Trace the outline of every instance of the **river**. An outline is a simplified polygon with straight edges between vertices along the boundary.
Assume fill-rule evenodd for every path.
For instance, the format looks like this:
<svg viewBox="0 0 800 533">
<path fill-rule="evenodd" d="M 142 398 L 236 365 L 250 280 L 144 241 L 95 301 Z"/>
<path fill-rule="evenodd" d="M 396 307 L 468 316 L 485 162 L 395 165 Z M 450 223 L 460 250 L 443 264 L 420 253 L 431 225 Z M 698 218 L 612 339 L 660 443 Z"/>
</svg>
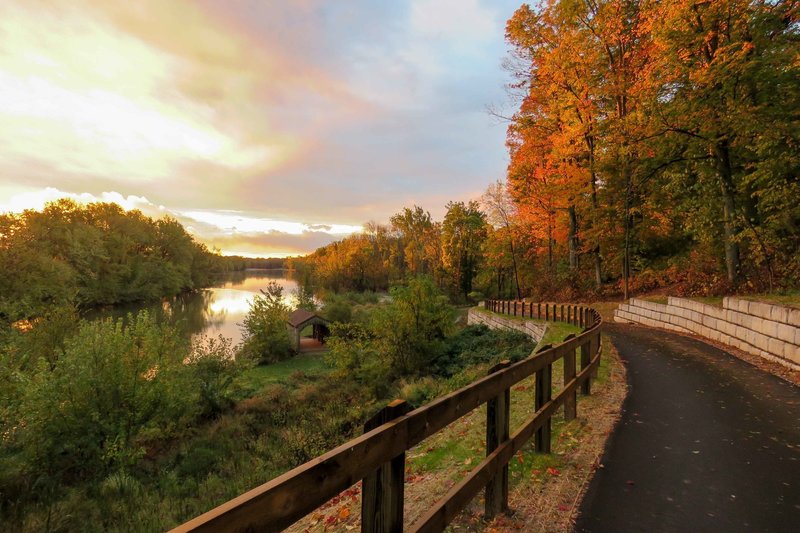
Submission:
<svg viewBox="0 0 800 533">
<path fill-rule="evenodd" d="M 155 303 L 140 303 L 123 305 L 86 314 L 88 318 L 112 317 L 116 318 L 145 309 L 162 321 L 167 321 L 176 327 L 181 334 L 194 338 L 204 335 L 214 337 L 221 335 L 232 340 L 233 345 L 239 344 L 242 337 L 240 327 L 254 295 L 259 294 L 259 289 L 265 289 L 270 281 L 275 281 L 283 287 L 283 298 L 293 310 L 295 305 L 294 293 L 298 286 L 290 271 L 278 269 L 249 269 L 244 271 L 231 272 L 221 276 L 218 282 L 211 287 L 184 294 Z"/>
</svg>

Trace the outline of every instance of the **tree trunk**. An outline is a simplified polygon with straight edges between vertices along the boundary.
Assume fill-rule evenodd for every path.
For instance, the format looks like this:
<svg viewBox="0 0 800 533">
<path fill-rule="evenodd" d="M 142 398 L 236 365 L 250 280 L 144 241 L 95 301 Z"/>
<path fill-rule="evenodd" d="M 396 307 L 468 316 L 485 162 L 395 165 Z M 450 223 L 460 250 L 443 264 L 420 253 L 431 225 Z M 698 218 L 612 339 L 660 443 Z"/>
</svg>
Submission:
<svg viewBox="0 0 800 533">
<path fill-rule="evenodd" d="M 574 271 L 578 266 L 578 239 L 577 235 L 578 227 L 575 205 L 570 205 L 568 209 L 569 219 L 569 234 L 568 238 L 569 254 L 569 259 L 570 269 Z"/>
<path fill-rule="evenodd" d="M 587 135 L 587 145 L 589 149 L 589 162 L 591 189 L 591 197 L 594 220 L 595 224 L 599 208 L 597 193 L 597 189 L 594 150 L 594 139 L 592 135 Z M 595 227 L 595 234 L 596 244 L 593 250 L 596 288 L 599 289 L 602 287 L 602 261 L 600 253 L 600 240 Z"/>
<path fill-rule="evenodd" d="M 509 239 L 513 271 L 514 281 L 516 285 L 517 299 L 522 300 L 522 294 L 520 285 L 516 258 L 515 255 L 515 250 L 513 242 L 513 239 Z"/>
<path fill-rule="evenodd" d="M 739 231 L 735 218 L 736 205 L 735 198 L 735 188 L 728 144 L 724 139 L 715 145 L 715 158 L 721 182 L 721 189 L 723 200 L 723 216 L 725 260 L 728 281 L 733 284 L 738 283 L 740 268 L 740 256 L 739 247 L 736 241 Z"/>
<path fill-rule="evenodd" d="M 553 236 L 554 228 L 553 230 L 552 212 L 548 218 L 548 269 L 551 274 L 553 273 Z"/>
<path fill-rule="evenodd" d="M 623 296 L 626 301 L 629 297 L 630 255 L 630 238 L 632 222 L 631 215 L 632 193 L 632 182 L 629 169 L 623 164 L 623 171 L 625 175 L 626 191 L 625 200 L 624 223 L 624 243 L 623 266 Z"/>
</svg>

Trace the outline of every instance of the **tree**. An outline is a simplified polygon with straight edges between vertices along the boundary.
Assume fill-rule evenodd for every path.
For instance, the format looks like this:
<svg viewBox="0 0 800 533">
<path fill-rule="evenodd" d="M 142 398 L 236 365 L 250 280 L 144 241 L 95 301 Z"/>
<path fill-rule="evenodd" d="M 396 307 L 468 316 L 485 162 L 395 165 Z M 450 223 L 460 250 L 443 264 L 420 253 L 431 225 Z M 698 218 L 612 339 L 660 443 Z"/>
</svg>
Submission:
<svg viewBox="0 0 800 533">
<path fill-rule="evenodd" d="M 279 361 L 291 356 L 291 342 L 287 326 L 289 309 L 283 300 L 283 287 L 272 280 L 268 285 L 266 291 L 261 289 L 261 295 L 255 295 L 242 324 L 243 339 L 242 352 L 262 364 Z"/>
<path fill-rule="evenodd" d="M 406 284 L 393 287 L 390 292 L 392 298 L 390 303 L 378 310 L 370 327 L 376 343 L 378 353 L 395 375 L 402 375 L 419 373 L 443 351 L 443 339 L 453 330 L 455 314 L 446 297 L 436 286 L 429 276 L 413 277 Z"/>
<path fill-rule="evenodd" d="M 517 247 L 515 243 L 517 229 L 515 224 L 517 219 L 515 212 L 516 208 L 505 184 L 498 181 L 489 185 L 481 200 L 483 206 L 487 214 L 487 219 L 497 230 L 491 236 L 502 241 L 506 241 L 510 255 L 513 277 L 516 288 L 516 299 L 522 299 L 522 290 L 517 262 Z"/>
<path fill-rule="evenodd" d="M 474 201 L 466 202 L 449 202 L 446 207 L 447 211 L 442 226 L 442 245 L 444 266 L 453 281 L 453 285 L 466 299 L 471 291 L 474 279 L 480 262 L 482 245 L 487 233 L 487 225 L 484 213 L 480 211 L 478 203 Z"/>
</svg>

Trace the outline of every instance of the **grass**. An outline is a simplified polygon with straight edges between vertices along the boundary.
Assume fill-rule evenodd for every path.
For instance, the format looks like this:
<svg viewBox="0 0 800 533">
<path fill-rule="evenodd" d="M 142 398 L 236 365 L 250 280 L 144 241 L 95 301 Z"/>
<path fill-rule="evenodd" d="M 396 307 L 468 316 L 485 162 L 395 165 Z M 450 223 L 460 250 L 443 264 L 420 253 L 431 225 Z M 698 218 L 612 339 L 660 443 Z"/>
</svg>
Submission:
<svg viewBox="0 0 800 533">
<path fill-rule="evenodd" d="M 499 313 L 495 313 L 489 310 L 482 307 L 472 307 L 471 309 L 481 313 L 490 314 L 494 314 L 500 316 L 507 319 L 519 321 L 530 321 L 535 323 L 544 324 L 550 323 L 543 320 L 528 317 L 528 316 L 523 317 L 517 314 L 517 316 Z"/>
<path fill-rule="evenodd" d="M 332 370 L 326 363 L 322 354 L 300 354 L 289 359 L 272 364 L 256 366 L 245 370 L 239 378 L 239 386 L 251 395 L 271 385 L 287 383 L 294 374 L 302 373 L 308 376 L 320 376 L 328 373 Z"/>
<path fill-rule="evenodd" d="M 664 295 L 646 295 L 644 296 L 636 296 L 636 298 L 647 301 L 662 304 L 668 304 L 668 296 Z"/>
<path fill-rule="evenodd" d="M 737 296 L 737 297 L 749 300 L 753 300 L 799 308 L 800 308 L 800 291 L 793 291 L 788 293 L 778 294 L 758 294 Z"/>
<path fill-rule="evenodd" d="M 547 322 L 547 328 L 545 334 L 537 346 L 544 346 L 548 344 L 554 345 L 561 342 L 570 334 L 575 334 L 576 336 L 582 331 L 581 327 L 566 323 L 560 322 Z"/>
<path fill-rule="evenodd" d="M 703 297 L 691 297 L 687 299 L 701 303 L 718 307 L 722 308 L 723 296 L 705 296 Z"/>
<path fill-rule="evenodd" d="M 798 308 L 800 308 L 800 292 L 795 291 L 781 294 L 771 293 L 752 294 L 740 295 L 733 295 L 734 297 L 751 301 L 756 301 Z M 723 296 L 706 296 L 704 297 L 690 297 L 691 300 L 722 308 Z"/>
</svg>

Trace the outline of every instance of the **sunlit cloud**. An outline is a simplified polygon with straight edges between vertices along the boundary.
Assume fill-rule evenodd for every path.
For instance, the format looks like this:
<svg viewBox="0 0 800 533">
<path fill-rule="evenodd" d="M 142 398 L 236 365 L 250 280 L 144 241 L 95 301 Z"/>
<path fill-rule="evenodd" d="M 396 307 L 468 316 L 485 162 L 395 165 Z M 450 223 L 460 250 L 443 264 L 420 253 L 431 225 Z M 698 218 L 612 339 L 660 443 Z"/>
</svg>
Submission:
<svg viewBox="0 0 800 533">
<path fill-rule="evenodd" d="M 262 218 L 251 217 L 233 213 L 221 213 L 191 211 L 179 213 L 182 215 L 196 221 L 208 224 L 229 232 L 250 233 L 261 233 L 278 232 L 293 235 L 299 235 L 310 231 L 327 233 L 335 235 L 345 235 L 361 231 L 361 226 L 334 224 L 309 224 L 298 222 L 292 222 Z"/>
<path fill-rule="evenodd" d="M 29 209 L 42 211 L 46 204 L 62 199 L 69 199 L 81 204 L 87 204 L 101 202 L 116 203 L 126 210 L 139 209 L 158 216 L 159 212 L 166 214 L 165 206 L 157 206 L 144 197 L 132 195 L 124 196 L 118 192 L 112 191 L 99 194 L 65 192 L 53 187 L 49 187 L 41 190 L 32 190 L 14 194 L 4 201 L 0 201 L 0 212 L 20 213 Z"/>
<path fill-rule="evenodd" d="M 151 216 L 173 215 L 203 242 L 230 255 L 299 255 L 357 230 L 367 220 L 385 221 L 404 206 L 417 203 L 441 218 L 445 202 L 480 190 L 503 175 L 506 166 L 505 125 L 493 123 L 484 108 L 503 99 L 503 24 L 519 3 L 512 0 L 400 0 L 396 2 L 304 0 L 300 2 L 186 0 L 6 0 L 0 24 L 0 210 L 18 212 L 64 196 L 82 202 L 111 201 Z"/>
</svg>

